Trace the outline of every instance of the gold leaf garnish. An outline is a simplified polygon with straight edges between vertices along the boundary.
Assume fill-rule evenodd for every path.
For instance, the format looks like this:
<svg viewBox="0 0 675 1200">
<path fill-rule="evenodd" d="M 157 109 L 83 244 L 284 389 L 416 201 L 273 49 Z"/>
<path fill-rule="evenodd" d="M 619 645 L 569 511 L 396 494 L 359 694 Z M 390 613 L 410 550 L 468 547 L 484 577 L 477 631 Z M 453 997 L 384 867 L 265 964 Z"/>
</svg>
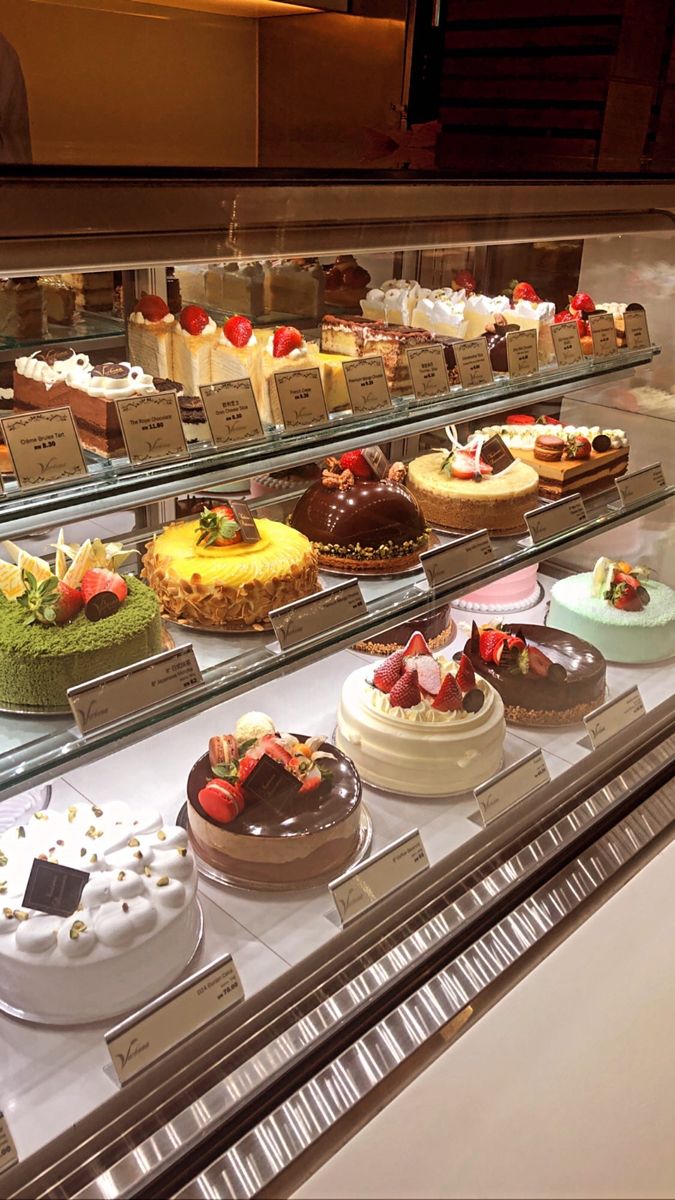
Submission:
<svg viewBox="0 0 675 1200">
<path fill-rule="evenodd" d="M 24 921 L 29 919 L 29 914 L 25 910 L 19 909 L 15 909 L 14 914 L 15 918 L 20 921 Z"/>
<path fill-rule="evenodd" d="M 69 936 L 71 940 L 77 940 L 82 933 L 86 931 L 87 927 L 85 923 L 80 920 L 76 920 L 72 925 L 69 932 Z"/>
<path fill-rule="evenodd" d="M 129 839 L 128 844 L 131 847 L 136 847 L 140 845 L 138 838 L 132 837 L 133 838 Z"/>
<path fill-rule="evenodd" d="M 157 887 L 161 887 L 168 886 L 170 882 L 169 877 L 164 876 L 157 880 L 156 885 Z"/>
<path fill-rule="evenodd" d="M 144 873 L 147 877 L 151 877 L 152 873 L 150 868 L 146 865 L 144 868 Z"/>
<path fill-rule="evenodd" d="M 71 823 L 74 821 L 77 815 L 77 811 L 76 806 L 72 805 L 68 807 L 67 812 L 68 822 Z"/>
</svg>

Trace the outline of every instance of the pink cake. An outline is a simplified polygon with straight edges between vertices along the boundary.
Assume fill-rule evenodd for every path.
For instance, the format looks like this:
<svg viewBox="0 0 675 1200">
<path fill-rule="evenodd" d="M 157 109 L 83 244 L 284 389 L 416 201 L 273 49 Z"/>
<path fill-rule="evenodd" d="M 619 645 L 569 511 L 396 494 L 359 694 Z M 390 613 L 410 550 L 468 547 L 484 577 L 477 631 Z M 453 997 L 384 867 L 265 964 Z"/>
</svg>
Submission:
<svg viewBox="0 0 675 1200">
<path fill-rule="evenodd" d="M 468 610 L 478 610 L 494 613 L 512 613 L 530 608 L 538 601 L 540 593 L 537 577 L 538 564 L 532 564 L 520 570 L 468 594 L 453 602 L 456 608 Z"/>
</svg>

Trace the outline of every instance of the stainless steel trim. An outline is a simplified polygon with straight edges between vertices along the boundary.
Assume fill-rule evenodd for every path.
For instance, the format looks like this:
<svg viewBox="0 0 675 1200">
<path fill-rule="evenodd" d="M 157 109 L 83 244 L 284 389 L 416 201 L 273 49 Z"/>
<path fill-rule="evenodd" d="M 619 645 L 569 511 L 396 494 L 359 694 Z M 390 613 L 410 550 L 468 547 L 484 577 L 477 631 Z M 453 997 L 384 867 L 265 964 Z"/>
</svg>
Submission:
<svg viewBox="0 0 675 1200">
<path fill-rule="evenodd" d="M 259 1194 L 399 1067 L 489 988 L 556 928 L 587 904 L 590 898 L 675 823 L 675 781 L 671 780 L 526 900 L 334 1060 L 190 1182 L 171 1195 L 175 1200 L 247 1200 Z"/>
</svg>

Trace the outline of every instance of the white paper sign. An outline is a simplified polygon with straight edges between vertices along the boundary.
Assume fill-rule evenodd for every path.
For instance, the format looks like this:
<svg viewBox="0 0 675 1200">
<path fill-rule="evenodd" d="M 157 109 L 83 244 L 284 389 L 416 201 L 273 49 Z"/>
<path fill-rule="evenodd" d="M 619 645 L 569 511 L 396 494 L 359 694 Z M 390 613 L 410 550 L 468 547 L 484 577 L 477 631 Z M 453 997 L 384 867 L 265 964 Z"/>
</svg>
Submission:
<svg viewBox="0 0 675 1200">
<path fill-rule="evenodd" d="M 467 388 L 483 385 L 491 384 L 494 379 L 486 338 L 479 338 L 453 344 L 456 365 L 462 387 Z"/>
<path fill-rule="evenodd" d="M 479 807 L 481 817 L 485 826 L 519 802 L 540 786 L 550 782 L 550 776 L 541 750 L 537 749 L 474 790 L 474 795 Z"/>
<path fill-rule="evenodd" d="M 421 553 L 420 557 L 428 583 L 432 587 L 439 586 L 480 566 L 491 560 L 493 551 L 487 531 L 481 530 L 473 534 L 460 538 L 448 545 L 444 545 Z"/>
<path fill-rule="evenodd" d="M 634 720 L 645 715 L 646 710 L 638 686 L 634 686 L 615 698 L 608 701 L 583 718 L 592 746 L 596 749 L 631 725 Z"/>
<path fill-rule="evenodd" d="M 17 1164 L 19 1160 L 16 1149 L 6 1118 L 0 1110 L 0 1174 Z"/>
<path fill-rule="evenodd" d="M 120 720 L 132 713 L 160 703 L 203 682 L 191 643 L 163 652 L 128 667 L 119 669 L 68 689 L 67 698 L 81 733 L 85 734 Z"/>
<path fill-rule="evenodd" d="M 584 356 L 579 333 L 577 321 L 559 323 L 549 326 L 554 350 L 558 366 L 563 367 L 578 364 L 584 360 Z"/>
<path fill-rule="evenodd" d="M 590 314 L 588 319 L 592 340 L 594 357 L 598 358 L 607 357 L 617 353 L 617 343 L 613 316 L 607 313 Z"/>
<path fill-rule="evenodd" d="M 629 473 L 615 479 L 615 484 L 623 505 L 628 506 L 647 496 L 666 490 L 666 481 L 661 463 L 656 463 Z"/>
<path fill-rule="evenodd" d="M 525 329 L 507 333 L 506 341 L 508 372 L 511 379 L 515 379 L 536 373 L 539 368 L 537 331 L 533 329 Z"/>
<path fill-rule="evenodd" d="M 633 350 L 648 349 L 651 345 L 645 310 L 641 309 L 625 310 L 624 321 L 627 348 Z"/>
<path fill-rule="evenodd" d="M 351 579 L 299 600 L 270 611 L 270 619 L 281 649 L 285 650 L 297 644 L 366 614 L 367 610 L 357 579 Z"/>
<path fill-rule="evenodd" d="M 356 917 L 406 882 L 428 868 L 429 862 L 418 830 L 414 830 L 396 841 L 363 863 L 356 866 L 329 885 L 342 925 L 347 925 Z"/>
<path fill-rule="evenodd" d="M 525 513 L 525 519 L 534 543 L 542 542 L 555 535 L 566 531 L 586 522 L 587 518 L 584 502 L 578 492 L 568 497 L 554 502 L 545 507 Z"/>
</svg>

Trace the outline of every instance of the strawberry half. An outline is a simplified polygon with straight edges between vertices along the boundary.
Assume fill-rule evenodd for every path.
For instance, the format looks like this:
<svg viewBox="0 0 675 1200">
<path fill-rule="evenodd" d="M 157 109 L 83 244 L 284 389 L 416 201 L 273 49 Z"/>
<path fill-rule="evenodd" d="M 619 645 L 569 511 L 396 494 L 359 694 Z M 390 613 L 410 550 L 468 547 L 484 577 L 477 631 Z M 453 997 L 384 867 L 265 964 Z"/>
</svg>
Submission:
<svg viewBox="0 0 675 1200">
<path fill-rule="evenodd" d="M 303 335 L 297 328 L 290 326 L 282 326 L 275 329 L 273 336 L 273 357 L 278 358 L 286 356 L 296 349 L 301 349 L 304 343 Z"/>
<path fill-rule="evenodd" d="M 179 318 L 179 322 L 182 328 L 188 333 L 193 336 L 199 336 L 209 323 L 209 317 L 207 312 L 201 307 L 197 305 L 189 305 L 181 311 Z"/>
<path fill-rule="evenodd" d="M 127 585 L 123 577 L 116 573 L 103 568 L 92 568 L 85 573 L 82 581 L 81 588 L 82 600 L 86 606 L 91 598 L 101 592 L 112 592 L 122 604 L 128 593 Z"/>
<path fill-rule="evenodd" d="M 440 666 L 434 657 L 430 655 L 420 655 L 407 660 L 406 665 L 407 669 L 416 671 L 421 691 L 429 695 L 437 695 L 441 684 L 441 677 Z"/>
<path fill-rule="evenodd" d="M 525 413 L 519 413 L 515 414 L 510 414 L 506 419 L 506 425 L 529 425 L 533 424 L 533 418 L 531 414 Z"/>
<path fill-rule="evenodd" d="M 247 317 L 240 315 L 234 315 L 224 324 L 223 329 L 224 335 L 231 344 L 238 348 L 242 348 L 248 345 L 253 333 L 253 326 L 251 322 Z"/>
<path fill-rule="evenodd" d="M 462 693 L 454 675 L 448 673 L 443 680 L 440 689 L 431 706 L 433 710 L 445 712 L 458 711 L 463 709 Z"/>
<path fill-rule="evenodd" d="M 373 678 L 373 685 L 379 690 L 385 693 L 389 693 L 394 685 L 401 676 L 404 668 L 404 654 L 402 650 L 398 650 L 391 655 L 381 664 L 376 668 Z"/>
<path fill-rule="evenodd" d="M 468 293 L 472 293 L 476 291 L 476 279 L 470 271 L 463 269 L 456 273 L 452 281 L 453 286 L 457 289 L 463 289 Z"/>
<path fill-rule="evenodd" d="M 135 307 L 135 311 L 141 313 L 145 320 L 152 322 L 157 322 L 163 320 L 170 312 L 169 308 L 164 299 L 158 295 L 143 293 L 139 299 Z"/>
<path fill-rule="evenodd" d="M 372 480 L 375 474 L 360 449 L 344 452 L 340 458 L 340 467 L 344 470 L 350 470 L 355 478 L 366 480 Z"/>
<path fill-rule="evenodd" d="M 83 607 L 83 597 L 81 591 L 66 584 L 60 580 L 57 585 L 57 599 L 55 608 L 56 616 L 56 623 L 60 625 L 69 623 Z"/>
<path fill-rule="evenodd" d="M 406 670 L 390 691 L 389 698 L 392 705 L 405 709 L 410 708 L 420 703 L 421 699 L 417 673 L 415 670 Z"/>
<path fill-rule="evenodd" d="M 466 654 L 462 654 L 456 674 L 456 680 L 460 689 L 463 694 L 475 687 L 476 683 L 475 674 L 470 660 Z"/>
<path fill-rule="evenodd" d="M 488 629 L 481 632 L 479 638 L 479 653 L 484 662 L 489 663 L 499 663 L 507 636 L 503 631 L 494 629 Z"/>
<path fill-rule="evenodd" d="M 421 632 L 415 631 L 411 636 L 402 651 L 404 658 L 420 656 L 432 656 L 432 651 L 426 640 Z"/>
<path fill-rule="evenodd" d="M 205 813 L 218 823 L 227 824 L 236 818 L 243 810 L 245 806 L 245 801 L 242 791 L 238 785 L 227 780 L 215 778 L 210 780 L 207 785 L 198 792 L 198 800 Z"/>
<path fill-rule="evenodd" d="M 569 307 L 576 313 L 581 313 L 585 314 L 594 312 L 596 307 L 594 302 L 590 296 L 586 293 L 577 292 L 571 299 Z"/>
<path fill-rule="evenodd" d="M 520 300 L 524 300 L 534 303 L 540 303 L 540 298 L 530 283 L 524 282 L 518 282 L 513 290 L 512 297 L 514 303 Z"/>
</svg>

